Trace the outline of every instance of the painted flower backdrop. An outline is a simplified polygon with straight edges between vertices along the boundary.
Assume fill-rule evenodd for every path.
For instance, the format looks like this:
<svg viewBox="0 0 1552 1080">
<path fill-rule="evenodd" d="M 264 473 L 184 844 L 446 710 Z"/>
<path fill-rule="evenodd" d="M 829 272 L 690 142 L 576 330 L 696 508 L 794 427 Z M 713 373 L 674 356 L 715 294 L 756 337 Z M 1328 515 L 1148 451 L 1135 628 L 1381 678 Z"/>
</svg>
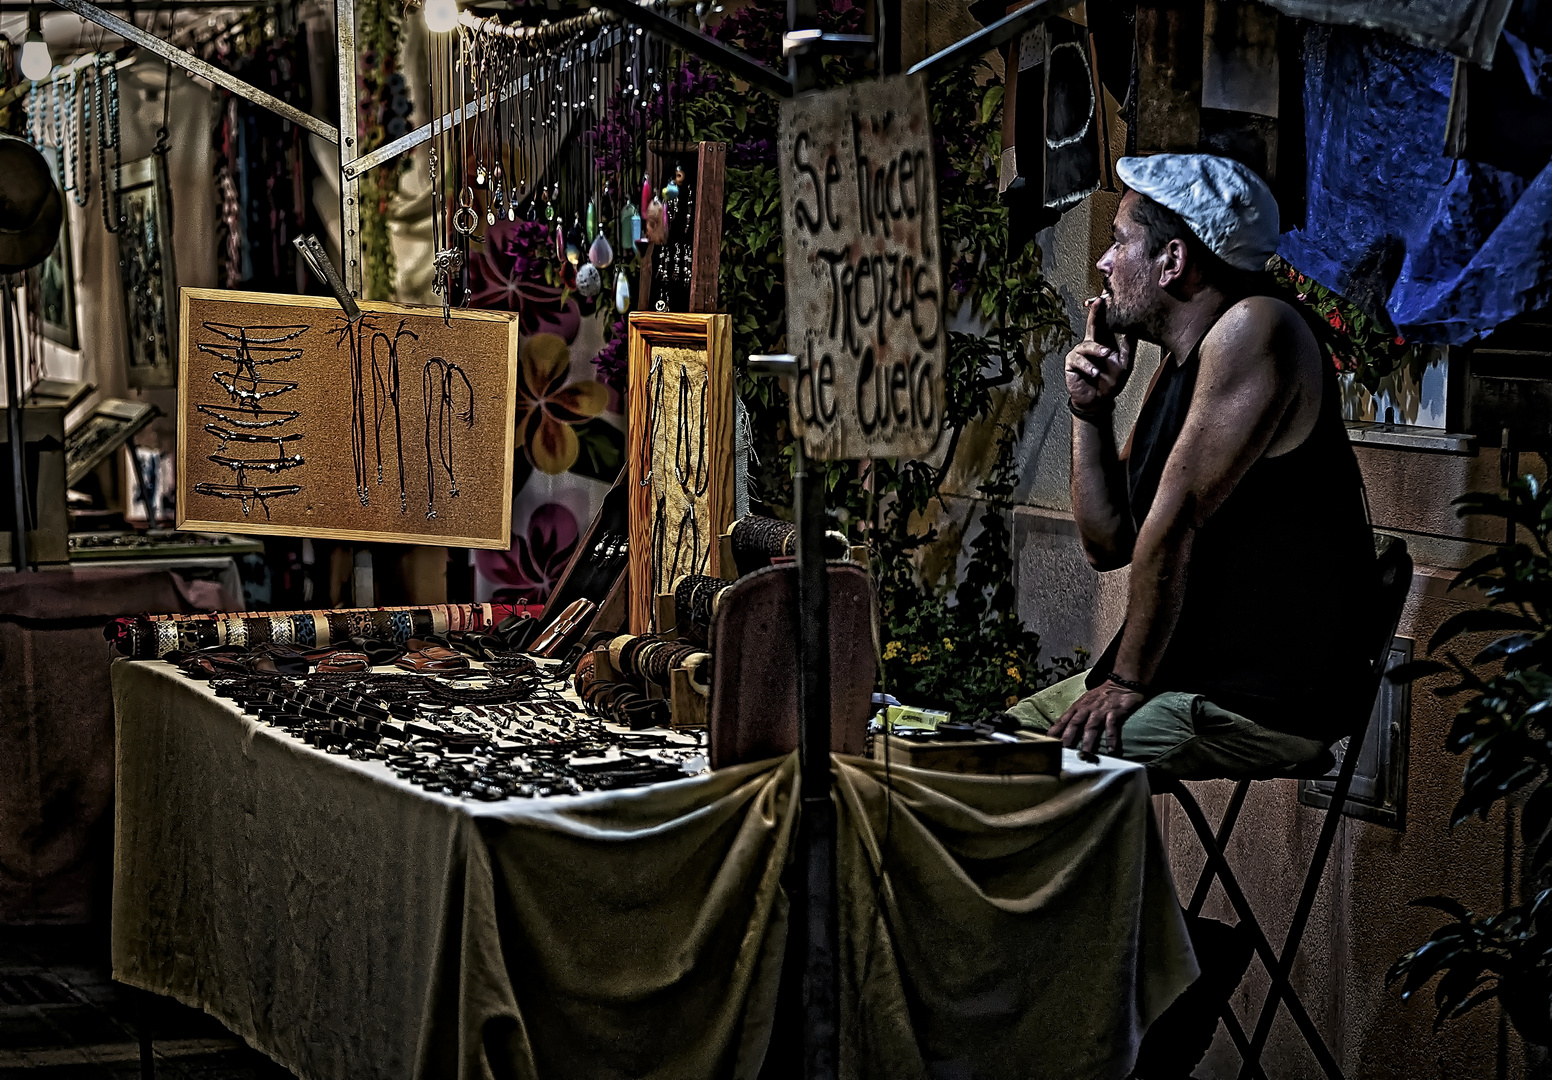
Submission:
<svg viewBox="0 0 1552 1080">
<path fill-rule="evenodd" d="M 515 537 L 513 547 L 507 551 L 478 551 L 475 557 L 477 569 L 483 577 L 502 587 L 514 590 L 523 598 L 538 602 L 547 597 L 558 582 L 575 550 L 581 532 L 578 522 L 570 510 L 557 503 L 544 503 L 534 510 L 524 534 Z"/>
<path fill-rule="evenodd" d="M 469 267 L 471 307 L 518 312 L 521 335 L 517 392 L 512 545 L 506 552 L 476 552 L 479 596 L 486 599 L 497 589 L 509 589 L 533 602 L 543 602 L 554 588 L 578 541 L 624 461 L 624 439 L 621 395 L 603 382 L 594 357 L 607 349 L 594 309 L 570 289 L 543 222 L 499 221 L 487 230 L 484 243 L 473 247 Z"/>
<path fill-rule="evenodd" d="M 571 360 L 566 340 L 556 334 L 543 333 L 529 336 L 521 349 L 517 391 L 517 431 L 530 464 L 544 473 L 558 475 L 567 471 L 576 463 L 580 453 L 580 442 L 572 426 L 584 423 L 603 412 L 608 400 L 608 389 L 601 383 L 591 380 L 569 381 Z"/>
</svg>

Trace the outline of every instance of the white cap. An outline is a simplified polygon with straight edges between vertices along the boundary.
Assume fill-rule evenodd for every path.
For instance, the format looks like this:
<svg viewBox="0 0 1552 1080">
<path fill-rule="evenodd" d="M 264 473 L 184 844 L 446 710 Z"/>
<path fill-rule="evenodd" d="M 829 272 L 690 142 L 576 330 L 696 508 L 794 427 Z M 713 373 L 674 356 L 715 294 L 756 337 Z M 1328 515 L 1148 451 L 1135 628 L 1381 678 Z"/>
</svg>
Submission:
<svg viewBox="0 0 1552 1080">
<path fill-rule="evenodd" d="M 1127 186 L 1178 214 L 1199 238 L 1217 256 L 1232 267 L 1247 271 L 1261 271 L 1275 251 L 1280 232 L 1278 207 L 1269 186 L 1247 166 L 1227 158 L 1205 154 L 1160 154 L 1120 158 L 1116 172 Z"/>
</svg>

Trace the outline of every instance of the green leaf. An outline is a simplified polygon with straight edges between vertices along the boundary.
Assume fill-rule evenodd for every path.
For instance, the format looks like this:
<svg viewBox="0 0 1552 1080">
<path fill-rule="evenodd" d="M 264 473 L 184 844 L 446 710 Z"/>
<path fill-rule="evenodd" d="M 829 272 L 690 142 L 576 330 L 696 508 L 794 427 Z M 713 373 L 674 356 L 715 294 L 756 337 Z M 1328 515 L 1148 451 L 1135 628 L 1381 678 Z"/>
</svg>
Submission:
<svg viewBox="0 0 1552 1080">
<path fill-rule="evenodd" d="M 596 417 L 573 428 L 581 445 L 577 461 L 569 471 L 575 474 L 610 483 L 615 480 L 624 461 L 625 438 L 622 432 L 602 418 Z"/>
<path fill-rule="evenodd" d="M 1004 87 L 1001 83 L 990 86 L 982 98 L 980 109 L 980 120 L 983 124 L 988 123 L 991 117 L 1001 105 L 1004 94 Z"/>
</svg>

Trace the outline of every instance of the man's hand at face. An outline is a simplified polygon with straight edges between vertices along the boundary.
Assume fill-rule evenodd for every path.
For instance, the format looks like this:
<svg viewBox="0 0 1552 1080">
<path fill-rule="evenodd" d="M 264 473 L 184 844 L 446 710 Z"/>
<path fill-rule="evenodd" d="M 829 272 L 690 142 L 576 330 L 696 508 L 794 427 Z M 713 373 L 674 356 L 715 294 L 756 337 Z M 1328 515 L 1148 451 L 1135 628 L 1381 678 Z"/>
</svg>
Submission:
<svg viewBox="0 0 1552 1080">
<path fill-rule="evenodd" d="M 1067 748 L 1078 747 L 1082 756 L 1092 757 L 1097 754 L 1101 736 L 1107 736 L 1109 754 L 1119 757 L 1122 751 L 1122 728 L 1124 723 L 1146 700 L 1144 695 L 1109 682 L 1105 682 L 1081 696 L 1046 733 L 1052 737 L 1060 739 Z"/>
<path fill-rule="evenodd" d="M 1131 371 L 1135 341 L 1129 337 L 1117 340 L 1105 321 L 1105 299 L 1101 297 L 1090 301 L 1085 338 L 1070 351 L 1066 359 L 1065 378 L 1072 406 L 1083 411 L 1104 411 L 1110 408 L 1116 395 L 1124 388 Z"/>
</svg>

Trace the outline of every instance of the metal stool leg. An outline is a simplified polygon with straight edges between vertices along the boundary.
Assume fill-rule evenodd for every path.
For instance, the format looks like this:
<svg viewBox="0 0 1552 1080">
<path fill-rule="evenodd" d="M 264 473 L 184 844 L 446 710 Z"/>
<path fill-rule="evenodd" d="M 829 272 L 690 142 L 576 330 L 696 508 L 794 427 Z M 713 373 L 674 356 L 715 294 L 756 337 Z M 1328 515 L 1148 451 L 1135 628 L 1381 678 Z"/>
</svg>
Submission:
<svg viewBox="0 0 1552 1080">
<path fill-rule="evenodd" d="M 1223 853 L 1199 804 L 1185 787 L 1176 781 L 1167 788 L 1175 797 L 1191 822 L 1242 925 L 1251 936 L 1255 950 L 1275 982 L 1278 958 Z M 1284 1003 L 1329 1080 L 1345 1080 L 1342 1073 L 1300 1000 L 1290 992 L 1285 995 Z M 1260 1061 L 1260 1052 L 1245 1057 L 1240 1077 L 1251 1076 L 1265 1080 Z M 1249 1048 L 1254 1049 L 1253 1039 Z"/>
<path fill-rule="evenodd" d="M 1214 842 L 1216 849 L 1221 852 L 1225 850 L 1229 838 L 1250 787 L 1251 781 L 1243 779 L 1236 784 L 1235 790 L 1220 822 Z M 1210 857 L 1204 866 L 1187 908 L 1188 915 L 1194 917 L 1200 914 L 1216 876 L 1216 864 Z"/>
<path fill-rule="evenodd" d="M 1250 1055 L 1240 1073 L 1240 1080 L 1252 1075 L 1251 1060 L 1255 1062 L 1255 1073 L 1260 1074 L 1260 1058 L 1265 1048 L 1279 1003 L 1291 1004 L 1298 1000 L 1288 981 L 1293 961 L 1300 946 L 1350 789 L 1358 758 L 1369 727 L 1367 716 L 1349 742 L 1304 884 L 1281 954 L 1274 965 L 1269 965 L 1271 984 L 1251 1041 Z M 1322 1039 L 1318 1047 L 1311 1041 L 1311 1047 L 1330 1077 L 1342 1076 Z"/>
</svg>

